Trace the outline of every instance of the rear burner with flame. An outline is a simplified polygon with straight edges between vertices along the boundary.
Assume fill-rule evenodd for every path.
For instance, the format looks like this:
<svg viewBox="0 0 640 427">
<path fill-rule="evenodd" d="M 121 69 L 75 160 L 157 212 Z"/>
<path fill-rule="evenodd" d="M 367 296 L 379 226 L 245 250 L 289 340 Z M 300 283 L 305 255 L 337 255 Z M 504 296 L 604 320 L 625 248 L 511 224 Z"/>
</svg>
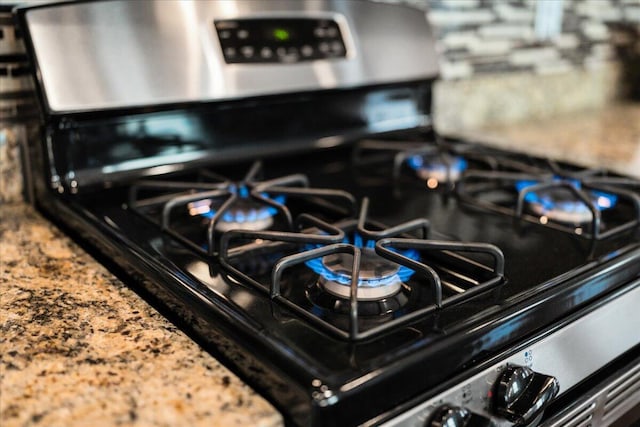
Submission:
<svg viewBox="0 0 640 427">
<path fill-rule="evenodd" d="M 231 183 L 227 188 L 230 194 L 236 198 L 236 203 L 224 212 L 215 225 L 215 230 L 222 232 L 233 229 L 244 228 L 254 230 L 265 230 L 272 226 L 274 221 L 273 217 L 277 215 L 278 210 L 274 207 L 251 198 L 251 194 L 249 189 L 246 184 L 237 185 Z M 210 220 L 214 219 L 221 206 L 214 206 L 214 200 L 210 199 L 203 199 L 186 204 L 191 216 L 200 215 Z M 286 204 L 286 197 L 283 195 L 277 195 L 272 198 L 265 193 L 260 193 L 260 196 L 266 199 L 282 205 Z"/>
<path fill-rule="evenodd" d="M 416 175 L 420 178 L 426 180 L 428 188 L 435 188 L 440 183 L 444 183 L 457 182 L 460 178 L 461 174 L 468 168 L 468 162 L 462 156 L 450 156 L 445 154 L 433 156 L 415 154 L 408 157 L 406 161 L 408 166 L 412 169 L 416 171 Z"/>
<path fill-rule="evenodd" d="M 257 230 L 293 230 L 293 215 L 302 209 L 309 210 L 315 214 L 334 219 L 345 217 L 355 212 L 355 200 L 349 193 L 339 190 L 309 188 L 308 180 L 304 175 L 295 174 L 269 180 L 258 180 L 263 168 L 261 162 L 255 162 L 241 181 L 234 181 L 207 170 L 202 170 L 190 181 L 162 180 L 141 180 L 131 187 L 129 195 L 129 206 L 146 218 L 157 224 L 164 230 L 196 250 L 213 256 L 217 251 L 217 240 L 222 233 L 234 229 Z"/>
<path fill-rule="evenodd" d="M 488 151 L 466 144 L 450 144 L 437 137 L 430 141 L 367 140 L 359 141 L 353 154 L 356 166 L 378 165 L 382 176 L 386 173 L 386 169 L 391 168 L 391 173 L 397 184 L 403 177 L 405 182 L 415 181 L 416 177 L 430 189 L 439 189 L 452 190 L 465 171 L 470 168 L 478 168 L 482 170 L 491 170 L 495 168 L 494 162 Z"/>
<path fill-rule="evenodd" d="M 611 175 L 603 171 L 582 168 L 522 154 L 506 152 L 465 142 L 446 140 L 436 135 L 417 141 L 399 134 L 396 139 L 359 141 L 354 152 L 354 164 L 364 171 L 363 185 L 379 185 L 391 176 L 396 188 L 396 194 L 400 194 L 412 181 L 426 186 L 427 190 L 443 190 L 446 196 L 455 194 L 467 206 L 500 213 L 593 240 L 605 239 L 635 229 L 640 223 L 640 181 Z M 382 175 L 382 181 L 374 181 L 370 176 Z"/>
</svg>

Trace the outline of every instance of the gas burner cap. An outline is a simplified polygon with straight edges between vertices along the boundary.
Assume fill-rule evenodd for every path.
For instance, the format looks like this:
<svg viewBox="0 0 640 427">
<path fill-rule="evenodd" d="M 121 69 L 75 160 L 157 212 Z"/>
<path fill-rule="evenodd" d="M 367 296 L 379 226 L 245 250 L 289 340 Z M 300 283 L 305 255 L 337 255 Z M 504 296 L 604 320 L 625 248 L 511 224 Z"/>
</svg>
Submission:
<svg viewBox="0 0 640 427">
<path fill-rule="evenodd" d="M 367 241 L 365 245 L 359 235 L 355 235 L 353 241 L 354 246 L 361 248 L 361 257 L 358 281 L 357 298 L 360 301 L 380 300 L 397 294 L 405 282 L 413 275 L 414 271 L 409 268 L 388 260 L 376 254 L 374 249 L 375 241 Z M 327 292 L 340 298 L 349 299 L 351 295 L 352 267 L 352 255 L 336 253 L 307 261 L 306 265 L 319 274 L 318 285 Z M 418 253 L 412 250 L 408 250 L 401 253 L 412 259 L 418 260 Z M 345 243 L 350 243 L 347 238 Z"/>
<path fill-rule="evenodd" d="M 361 261 L 358 284 L 357 300 L 376 300 L 394 295 L 399 291 L 403 283 L 398 275 L 400 266 L 379 256 L 371 248 L 364 248 L 361 253 Z M 332 295 L 348 299 L 350 295 L 352 256 L 340 253 L 326 256 L 322 258 L 322 263 L 325 270 L 318 280 L 319 285 Z"/>
<path fill-rule="evenodd" d="M 218 221 L 215 227 L 216 231 L 223 232 L 236 229 L 255 231 L 260 231 L 269 229 L 273 224 L 273 219 L 272 215 L 266 216 L 262 218 L 259 217 L 259 213 L 255 211 L 250 211 L 248 212 L 235 212 L 234 218 L 237 218 L 239 214 L 241 218 L 247 218 L 242 220 L 228 220 L 223 217 L 222 219 Z"/>
<path fill-rule="evenodd" d="M 379 321 L 384 322 L 397 311 L 406 306 L 410 299 L 412 294 L 411 289 L 404 284 L 395 294 L 389 297 L 371 300 L 358 300 L 358 315 L 360 319 L 367 318 L 373 321 Z M 350 311 L 350 300 L 341 296 L 337 296 L 323 288 L 321 284 L 317 282 L 309 286 L 306 291 L 307 298 L 313 303 L 315 307 L 321 310 L 324 315 L 338 322 L 344 316 L 348 316 Z"/>
<path fill-rule="evenodd" d="M 542 190 L 527 193 L 524 199 L 529 209 L 534 213 L 545 219 L 567 224 L 584 224 L 592 221 L 592 214 L 586 203 L 579 199 L 565 188 L 557 187 L 553 187 Z M 617 196 L 612 194 L 594 190 L 587 191 L 593 205 L 597 210 L 601 211 L 612 208 L 617 203 Z M 521 192 L 528 187 L 540 183 L 535 181 L 524 180 L 516 182 L 516 189 Z M 557 176 L 553 181 L 570 183 L 577 189 L 581 188 L 580 182 L 576 180 L 564 179 Z"/>
<path fill-rule="evenodd" d="M 436 188 L 439 183 L 457 182 L 462 174 L 468 168 L 468 163 L 463 157 L 457 156 L 450 157 L 450 156 L 445 157 L 442 155 L 425 155 L 417 154 L 407 158 L 407 163 L 411 169 L 413 169 L 418 177 L 425 180 L 430 188 Z"/>
<path fill-rule="evenodd" d="M 532 202 L 528 202 L 529 209 L 542 218 L 547 218 L 543 221 L 550 220 L 567 224 L 584 224 L 590 222 L 592 219 L 592 214 L 588 207 L 584 203 L 580 202 L 564 201 L 566 202 L 558 202 L 551 208 L 546 208 L 543 204 Z"/>
</svg>

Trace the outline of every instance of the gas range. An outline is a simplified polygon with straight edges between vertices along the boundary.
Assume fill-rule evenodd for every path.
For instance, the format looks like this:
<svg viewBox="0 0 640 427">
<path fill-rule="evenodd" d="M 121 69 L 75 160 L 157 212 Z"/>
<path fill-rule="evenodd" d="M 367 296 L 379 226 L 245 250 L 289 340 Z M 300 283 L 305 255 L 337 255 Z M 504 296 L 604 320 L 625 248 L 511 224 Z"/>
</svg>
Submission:
<svg viewBox="0 0 640 427">
<path fill-rule="evenodd" d="M 127 2 L 113 1 L 26 8 L 19 12 L 30 53 L 35 60 L 44 120 L 42 138 L 32 142 L 32 158 L 44 172 L 33 178 L 39 207 L 127 272 L 133 285 L 276 405 L 291 425 L 566 425 L 566 418 L 606 424 L 638 403 L 639 315 L 635 309 L 640 301 L 640 182 L 632 178 L 485 147 L 477 143 L 441 137 L 429 126 L 429 95 L 434 72 L 433 42 L 423 13 L 410 8 L 365 2 Z M 81 38 L 92 45 L 71 59 L 55 48 Z M 118 69 L 86 75 L 118 50 L 122 49 Z M 167 67 L 163 61 L 172 55 L 185 67 Z M 619 380 L 631 385 L 621 394 L 612 393 Z M 595 392 L 596 387 L 610 394 L 608 404 Z"/>
</svg>

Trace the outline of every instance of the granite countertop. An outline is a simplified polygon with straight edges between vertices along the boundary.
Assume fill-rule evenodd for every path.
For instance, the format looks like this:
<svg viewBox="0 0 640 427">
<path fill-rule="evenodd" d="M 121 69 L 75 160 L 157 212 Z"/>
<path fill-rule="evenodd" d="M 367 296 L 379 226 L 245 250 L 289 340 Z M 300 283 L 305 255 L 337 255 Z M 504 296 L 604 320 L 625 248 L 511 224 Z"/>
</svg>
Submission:
<svg viewBox="0 0 640 427">
<path fill-rule="evenodd" d="M 148 426 L 274 426 L 283 424 L 280 414 L 266 401 L 164 318 L 26 203 L 0 204 L 0 267 L 2 271 L 0 297 L 0 423 L 3 427 L 36 425 L 59 426 L 143 425 Z"/>
<path fill-rule="evenodd" d="M 455 136 L 481 141 L 489 145 L 570 162 L 589 167 L 603 167 L 619 173 L 640 178 L 640 103 L 614 104 L 605 109 L 582 113 L 558 116 L 552 119 L 531 121 L 521 124 L 503 125 L 459 132 Z"/>
</svg>

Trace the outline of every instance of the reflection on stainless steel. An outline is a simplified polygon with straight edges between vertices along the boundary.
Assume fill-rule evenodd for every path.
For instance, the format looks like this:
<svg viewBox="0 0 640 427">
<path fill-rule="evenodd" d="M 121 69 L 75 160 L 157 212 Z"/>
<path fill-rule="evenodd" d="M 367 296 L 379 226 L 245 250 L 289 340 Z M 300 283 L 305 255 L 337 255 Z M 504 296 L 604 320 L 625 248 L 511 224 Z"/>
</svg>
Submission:
<svg viewBox="0 0 640 427">
<path fill-rule="evenodd" d="M 636 281 L 631 287 L 627 294 L 581 318 L 562 329 L 546 337 L 535 343 L 520 349 L 507 358 L 491 366 L 457 386 L 450 389 L 432 398 L 384 425 L 384 427 L 414 425 L 419 420 L 428 418 L 443 401 L 453 404 L 463 406 L 479 414 L 492 417 L 487 399 L 500 373 L 508 365 L 525 365 L 538 372 L 555 376 L 560 384 L 560 394 L 564 393 L 594 372 L 637 344 L 637 326 L 640 322 L 640 314 L 637 309 L 640 299 L 640 282 Z M 509 426 L 514 425 L 507 420 L 493 418 L 496 426 Z"/>
<path fill-rule="evenodd" d="M 203 100 L 217 100 L 276 93 L 355 86 L 422 79 L 437 76 L 437 63 L 432 39 L 423 11 L 369 2 L 332 0 L 192 1 L 137 1 L 115 0 L 107 2 L 67 5 L 27 11 L 26 17 L 38 60 L 38 66 L 50 109 L 56 112 L 63 112 Z M 263 64 L 225 64 L 213 19 L 259 18 L 263 17 L 281 18 L 294 17 L 327 18 L 335 20 L 340 26 L 348 52 L 347 57 L 295 63 Z M 65 54 L 71 46 L 74 55 Z"/>
</svg>

